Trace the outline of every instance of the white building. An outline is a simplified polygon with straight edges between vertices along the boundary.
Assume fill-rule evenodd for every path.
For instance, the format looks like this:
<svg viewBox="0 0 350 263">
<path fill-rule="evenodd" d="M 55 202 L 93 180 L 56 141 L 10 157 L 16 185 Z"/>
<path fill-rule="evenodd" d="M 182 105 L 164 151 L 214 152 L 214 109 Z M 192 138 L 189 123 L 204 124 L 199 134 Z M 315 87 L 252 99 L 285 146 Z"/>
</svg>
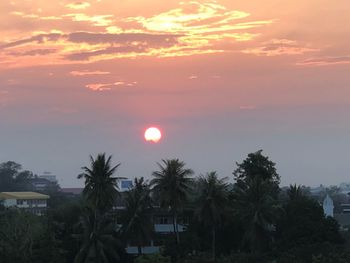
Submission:
<svg viewBox="0 0 350 263">
<path fill-rule="evenodd" d="M 327 195 L 324 200 L 323 203 L 323 208 L 325 216 L 335 217 L 334 216 L 333 212 L 334 210 L 334 206 L 333 201 L 328 194 Z"/>
<path fill-rule="evenodd" d="M 147 242 L 141 247 L 142 254 L 148 254 L 159 253 L 161 248 L 165 244 L 165 240 L 169 239 L 169 235 L 172 236 L 174 235 L 174 231 L 173 218 L 170 211 L 167 209 L 162 209 L 158 206 L 154 206 L 152 218 L 153 223 L 153 227 L 154 232 L 151 239 Z M 129 191 L 133 188 L 132 180 L 122 179 L 119 183 L 119 190 L 121 194 L 120 198 L 118 198 L 114 208 L 117 212 L 118 215 L 120 215 L 126 210 L 125 197 L 128 191 Z M 138 248 L 136 240 L 128 240 L 126 247 L 126 252 L 129 254 L 138 254 Z M 178 220 L 177 229 L 179 233 L 186 231 L 188 221 L 186 217 L 184 218 L 179 217 Z M 121 224 L 118 224 L 118 228 L 122 226 Z"/>
<path fill-rule="evenodd" d="M 173 235 L 174 231 L 174 226 L 172 222 L 173 220 L 169 213 L 159 213 L 159 211 L 155 211 L 155 214 L 153 215 L 154 229 L 154 237 L 150 240 L 148 244 L 141 247 L 142 254 L 149 254 L 160 253 L 161 248 L 164 244 L 161 238 L 169 235 Z M 126 249 L 127 254 L 138 254 L 138 248 L 136 244 L 132 242 L 128 242 Z M 177 226 L 179 233 L 186 231 L 186 225 L 179 223 Z"/>
<path fill-rule="evenodd" d="M 4 207 L 9 208 L 13 207 L 14 208 L 19 208 L 37 215 L 41 215 L 44 214 L 47 208 L 47 198 L 48 200 L 50 196 L 34 192 L 1 192 L 0 195 L 0 200 L 1 200 Z"/>
<path fill-rule="evenodd" d="M 56 176 L 57 175 L 54 175 L 49 172 L 44 172 L 43 174 L 38 176 L 38 178 L 45 179 L 53 183 L 57 183 L 58 182 Z"/>
<path fill-rule="evenodd" d="M 129 191 L 133 186 L 133 181 L 129 179 L 122 179 L 118 181 L 118 189 L 119 187 L 118 191 L 121 192 Z"/>
</svg>

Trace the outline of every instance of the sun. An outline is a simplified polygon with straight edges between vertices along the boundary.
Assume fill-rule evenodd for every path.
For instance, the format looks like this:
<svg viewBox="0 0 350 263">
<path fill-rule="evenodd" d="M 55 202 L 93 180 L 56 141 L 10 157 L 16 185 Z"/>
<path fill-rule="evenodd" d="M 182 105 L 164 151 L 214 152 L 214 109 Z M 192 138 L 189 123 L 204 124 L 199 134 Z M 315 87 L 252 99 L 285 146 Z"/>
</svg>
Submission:
<svg viewBox="0 0 350 263">
<path fill-rule="evenodd" d="M 144 136 L 146 141 L 151 142 L 157 143 L 161 139 L 162 135 L 159 129 L 155 127 L 150 127 L 145 131 Z"/>
</svg>

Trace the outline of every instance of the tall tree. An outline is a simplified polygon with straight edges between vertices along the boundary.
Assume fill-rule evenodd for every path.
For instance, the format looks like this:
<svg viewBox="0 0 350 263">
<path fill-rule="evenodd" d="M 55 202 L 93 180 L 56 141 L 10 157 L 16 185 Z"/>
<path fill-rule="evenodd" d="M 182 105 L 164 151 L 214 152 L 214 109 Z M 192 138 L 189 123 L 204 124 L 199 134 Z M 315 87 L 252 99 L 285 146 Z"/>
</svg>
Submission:
<svg viewBox="0 0 350 263">
<path fill-rule="evenodd" d="M 335 219 L 325 216 L 322 206 L 315 200 L 302 193 L 302 188 L 299 186 L 291 185 L 289 189 L 289 198 L 284 205 L 284 214 L 278 221 L 276 225 L 277 251 L 282 254 L 293 254 L 295 258 L 301 262 L 312 262 L 312 255 L 327 254 L 329 246 L 335 246 L 342 244 L 344 240 L 339 232 L 339 226 Z M 337 262 L 336 260 L 328 262 Z"/>
<path fill-rule="evenodd" d="M 276 191 L 276 195 L 279 191 L 280 178 L 275 167 L 275 162 L 270 161 L 268 157 L 262 154 L 262 150 L 256 151 L 258 152 L 248 154 L 248 157 L 241 163 L 236 163 L 237 167 L 234 171 L 233 174 L 237 184 L 245 183 L 258 177 L 260 181 L 261 180 L 271 184 L 271 190 Z"/>
<path fill-rule="evenodd" d="M 198 206 L 196 214 L 200 222 L 207 226 L 211 228 L 212 236 L 212 256 L 215 261 L 216 248 L 216 230 L 226 212 L 227 207 L 228 187 L 226 183 L 227 178 L 219 179 L 216 172 L 211 172 L 203 176 L 199 177 L 198 182 L 199 192 L 198 201 L 197 199 Z"/>
<path fill-rule="evenodd" d="M 32 185 L 30 180 L 33 178 L 33 173 L 29 171 L 25 170 L 22 170 L 22 166 L 19 164 L 15 162 L 11 161 L 6 161 L 8 162 L 1 163 L 0 166 L 0 192 L 5 191 L 27 191 L 32 189 Z"/>
<path fill-rule="evenodd" d="M 249 154 L 247 158 L 241 163 L 237 163 L 238 168 L 233 173 L 237 182 L 234 184 L 233 197 L 237 213 L 245 224 L 245 236 L 244 241 L 249 247 L 254 254 L 259 255 L 267 249 L 272 240 L 272 233 L 274 232 L 275 224 L 281 209 L 277 199 L 279 190 L 279 184 L 280 178 L 276 171 L 275 164 L 269 160 L 266 156 L 262 155 L 262 150 Z"/>
<path fill-rule="evenodd" d="M 120 163 L 114 166 L 111 165 L 111 155 L 106 159 L 105 153 L 97 155 L 96 160 L 90 155 L 91 168 L 86 167 L 82 167 L 85 173 L 78 175 L 78 179 L 83 178 L 85 179 L 85 186 L 83 192 L 83 194 L 89 204 L 93 209 L 98 211 L 103 212 L 107 211 L 112 208 L 118 195 L 118 180 L 122 178 L 118 177 L 113 177 L 113 175 L 116 171 L 116 170 L 120 165 Z"/>
<path fill-rule="evenodd" d="M 294 184 L 295 185 L 290 185 L 289 189 L 287 191 L 288 197 L 290 201 L 296 201 L 301 199 L 305 197 L 302 186 Z"/>
<path fill-rule="evenodd" d="M 130 191 L 126 192 L 125 203 L 126 207 L 125 212 L 123 216 L 123 225 L 121 230 L 124 236 L 128 239 L 132 239 L 136 241 L 138 246 L 138 251 L 139 255 L 142 254 L 142 246 L 148 241 L 149 241 L 154 231 L 154 226 L 152 218 L 152 202 L 150 194 L 150 189 L 149 185 L 145 182 L 143 177 L 139 178 L 135 178 L 133 187 Z"/>
<path fill-rule="evenodd" d="M 75 236 L 81 241 L 81 245 L 80 249 L 75 258 L 74 263 L 101 263 L 120 262 L 121 258 L 117 250 L 120 249 L 121 245 L 116 235 L 115 223 L 111 218 L 106 215 L 98 215 L 97 219 L 93 212 L 92 213 L 87 212 L 85 216 L 82 218 L 81 225 L 83 229 L 83 233 Z"/>
<path fill-rule="evenodd" d="M 107 159 L 105 154 L 98 154 L 95 160 L 92 156 L 90 156 L 91 164 L 91 168 L 83 167 L 84 173 L 79 175 L 78 178 L 85 178 L 85 186 L 83 191 L 83 195 L 86 200 L 88 206 L 86 210 L 85 216 L 82 217 L 81 222 L 83 233 L 79 237 L 82 243 L 80 250 L 76 256 L 75 262 L 90 262 L 103 263 L 112 262 L 112 260 L 119 260 L 119 256 L 116 251 L 118 243 L 118 240 L 116 236 L 115 226 L 114 222 L 109 213 L 109 212 L 114 206 L 118 193 L 118 184 L 119 177 L 113 177 L 113 175 L 120 164 L 113 166 L 111 164 L 111 155 Z"/>
<path fill-rule="evenodd" d="M 183 207 L 187 200 L 188 194 L 192 180 L 191 175 L 193 175 L 193 170 L 185 168 L 185 163 L 176 159 L 169 159 L 167 160 L 162 160 L 162 163 L 158 163 L 159 170 L 152 173 L 154 177 L 151 181 L 151 186 L 153 186 L 153 190 L 159 199 L 161 207 L 168 209 L 172 212 L 173 220 L 174 232 L 176 236 L 176 241 L 178 245 L 180 241 L 178 226 L 178 216 Z"/>
</svg>

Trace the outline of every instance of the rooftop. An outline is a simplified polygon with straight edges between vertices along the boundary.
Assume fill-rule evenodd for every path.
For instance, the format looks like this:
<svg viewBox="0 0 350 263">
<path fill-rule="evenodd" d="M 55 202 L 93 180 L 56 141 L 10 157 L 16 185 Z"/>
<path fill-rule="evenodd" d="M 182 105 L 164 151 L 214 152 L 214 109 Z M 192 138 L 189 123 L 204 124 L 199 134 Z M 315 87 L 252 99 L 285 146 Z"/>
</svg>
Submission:
<svg viewBox="0 0 350 263">
<path fill-rule="evenodd" d="M 68 193 L 78 195 L 80 195 L 84 189 L 85 188 L 61 188 L 61 191 L 64 193 Z"/>
<path fill-rule="evenodd" d="M 47 195 L 42 194 L 34 192 L 0 192 L 0 200 L 9 199 L 49 199 L 49 196 Z"/>
</svg>

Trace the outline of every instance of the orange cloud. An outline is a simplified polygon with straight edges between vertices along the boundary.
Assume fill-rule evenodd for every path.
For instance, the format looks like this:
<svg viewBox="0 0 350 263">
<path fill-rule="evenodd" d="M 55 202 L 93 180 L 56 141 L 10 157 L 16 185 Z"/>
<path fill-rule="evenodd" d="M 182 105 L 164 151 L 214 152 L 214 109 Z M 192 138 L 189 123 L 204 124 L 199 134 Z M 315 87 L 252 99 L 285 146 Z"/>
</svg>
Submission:
<svg viewBox="0 0 350 263">
<path fill-rule="evenodd" d="M 81 76 L 98 75 L 106 75 L 110 74 L 110 72 L 102 71 L 94 71 L 85 70 L 81 71 L 72 71 L 71 70 L 70 75 L 75 76 Z"/>
<path fill-rule="evenodd" d="M 119 87 L 131 87 L 137 85 L 137 83 L 136 81 L 130 82 L 122 81 L 118 81 L 114 83 L 103 83 L 87 84 L 85 87 L 93 91 L 101 91 L 99 92 L 105 91 L 109 91 L 118 86 Z"/>
<path fill-rule="evenodd" d="M 268 56 L 289 55 L 295 55 L 302 54 L 308 52 L 312 52 L 319 51 L 319 49 L 317 49 L 300 45 L 298 42 L 292 40 L 284 39 L 273 39 L 267 42 L 266 42 L 261 46 L 256 48 L 252 48 L 246 49 L 242 51 L 243 53 L 252 54 L 260 56 Z"/>
<path fill-rule="evenodd" d="M 62 16 L 64 17 L 68 17 L 77 22 L 88 22 L 96 26 L 109 26 L 112 24 L 113 20 L 113 15 L 92 15 L 92 16 L 82 13 L 71 13 L 73 14 L 67 14 Z"/>
<path fill-rule="evenodd" d="M 249 42 L 262 34 L 257 29 L 272 24 L 275 20 L 271 19 L 263 20 L 255 20 L 249 19 L 250 13 L 238 10 L 231 10 L 217 2 L 191 2 L 181 2 L 178 7 L 152 16 L 141 16 L 120 18 L 107 13 L 98 13 L 90 14 L 86 8 L 91 7 L 97 3 L 75 2 L 62 6 L 69 9 L 80 10 L 76 13 L 65 14 L 64 9 L 54 14 L 43 9 L 32 9 L 36 12 L 12 11 L 12 15 L 19 22 L 24 19 L 30 19 L 38 25 L 45 25 L 46 30 L 38 29 L 34 32 L 24 32 L 16 38 L 7 38 L 0 45 L 0 67 L 10 66 L 14 67 L 36 65 L 75 64 L 81 64 L 121 58 L 134 58 L 147 56 L 156 57 L 173 57 L 230 52 L 235 48 L 233 44 L 237 42 Z M 29 56 L 42 57 L 37 60 L 30 59 Z M 44 24 L 39 20 L 47 20 L 48 25 Z M 75 31 L 68 30 L 76 27 Z"/>
<path fill-rule="evenodd" d="M 78 10 L 79 9 L 85 9 L 91 6 L 90 3 L 86 2 L 76 2 L 68 4 L 67 3 L 66 7 L 72 9 Z"/>
<path fill-rule="evenodd" d="M 87 84 L 86 87 L 87 88 L 93 91 L 107 91 L 111 90 L 111 87 L 110 86 L 114 85 L 112 84 L 106 84 L 99 83 L 95 84 Z"/>
<path fill-rule="evenodd" d="M 127 21 L 135 21 L 142 24 L 147 30 L 156 31 L 179 33 L 179 32 L 186 33 L 199 34 L 211 32 L 226 31 L 234 28 L 234 21 L 248 17 L 250 14 L 242 11 L 234 10 L 228 10 L 223 6 L 216 3 L 206 2 L 208 3 L 201 3 L 193 1 L 189 2 L 181 2 L 179 8 L 176 8 L 149 18 L 143 17 L 128 18 Z"/>
</svg>

